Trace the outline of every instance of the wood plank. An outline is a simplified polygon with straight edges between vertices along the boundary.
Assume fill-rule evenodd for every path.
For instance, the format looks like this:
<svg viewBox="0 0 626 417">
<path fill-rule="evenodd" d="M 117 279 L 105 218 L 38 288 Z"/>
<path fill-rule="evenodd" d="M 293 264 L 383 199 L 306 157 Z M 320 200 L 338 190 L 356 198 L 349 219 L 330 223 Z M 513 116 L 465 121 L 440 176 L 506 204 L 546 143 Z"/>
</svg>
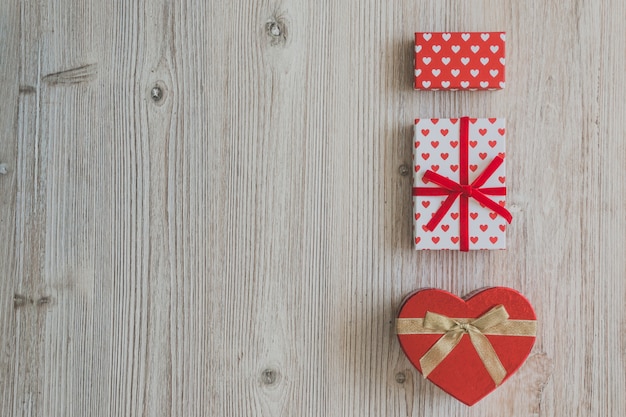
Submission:
<svg viewBox="0 0 626 417">
<path fill-rule="evenodd" d="M 14 256 L 15 246 L 16 215 L 15 206 L 17 197 L 16 176 L 16 167 L 12 162 L 16 160 L 17 148 L 18 113 L 16 104 L 22 95 L 31 94 L 24 88 L 20 88 L 15 81 L 19 71 L 19 18 L 17 2 L 9 2 L 3 6 L 3 11 L 0 15 L 0 47 L 0 95 L 0 166 L 0 273 L 2 277 L 0 281 L 0 410 L 7 413 L 13 409 L 15 403 L 13 383 L 16 368 L 15 364 L 16 352 L 15 337 L 16 333 L 15 318 L 15 310 L 29 307 L 30 301 L 26 295 L 14 293 L 15 287 L 13 278 L 16 272 L 17 264 Z"/>
</svg>

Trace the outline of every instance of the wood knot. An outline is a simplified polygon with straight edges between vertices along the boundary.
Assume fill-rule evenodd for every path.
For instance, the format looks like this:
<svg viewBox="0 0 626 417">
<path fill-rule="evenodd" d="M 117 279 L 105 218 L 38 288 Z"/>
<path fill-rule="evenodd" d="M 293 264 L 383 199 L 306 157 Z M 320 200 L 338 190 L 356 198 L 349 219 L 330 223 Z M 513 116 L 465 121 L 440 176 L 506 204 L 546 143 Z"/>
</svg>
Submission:
<svg viewBox="0 0 626 417">
<path fill-rule="evenodd" d="M 48 304 L 49 304 L 52 302 L 52 298 L 48 296 L 43 296 L 36 301 L 37 306 L 42 306 Z"/>
<path fill-rule="evenodd" d="M 270 36 L 274 37 L 278 37 L 281 36 L 282 32 L 280 25 L 276 22 L 273 22 L 269 23 L 269 28 Z"/>
<path fill-rule="evenodd" d="M 406 374 L 403 372 L 398 372 L 395 376 L 395 381 L 400 384 L 404 384 L 404 383 L 406 380 Z"/>
<path fill-rule="evenodd" d="M 43 307 L 52 303 L 54 298 L 50 296 L 42 296 L 35 301 L 32 297 L 24 295 L 18 294 L 14 294 L 13 301 L 15 310 L 16 309 L 24 307 L 29 306 Z"/>
<path fill-rule="evenodd" d="M 401 164 L 398 170 L 400 175 L 403 176 L 408 176 L 410 173 L 410 168 L 405 164 L 402 165 Z"/>
<path fill-rule="evenodd" d="M 168 94 L 168 90 L 167 86 L 164 81 L 158 80 L 149 88 L 148 95 L 155 105 L 159 106 L 163 105 L 166 99 Z"/>
<path fill-rule="evenodd" d="M 265 32 L 269 39 L 272 46 L 278 46 L 286 44 L 288 35 L 288 31 L 286 19 L 281 16 L 275 15 L 266 22 L 265 27 Z"/>
<path fill-rule="evenodd" d="M 264 370 L 263 370 L 261 374 L 261 381 L 263 385 L 270 386 L 275 385 L 279 379 L 279 374 L 276 370 L 269 368 Z"/>
<path fill-rule="evenodd" d="M 33 303 L 33 300 L 29 297 L 22 295 L 18 294 L 14 294 L 13 300 L 14 306 L 16 309 Z"/>
<path fill-rule="evenodd" d="M 156 102 L 160 101 L 163 97 L 163 91 L 160 86 L 156 85 L 158 86 L 154 86 L 151 91 L 151 96 L 152 100 Z"/>
</svg>

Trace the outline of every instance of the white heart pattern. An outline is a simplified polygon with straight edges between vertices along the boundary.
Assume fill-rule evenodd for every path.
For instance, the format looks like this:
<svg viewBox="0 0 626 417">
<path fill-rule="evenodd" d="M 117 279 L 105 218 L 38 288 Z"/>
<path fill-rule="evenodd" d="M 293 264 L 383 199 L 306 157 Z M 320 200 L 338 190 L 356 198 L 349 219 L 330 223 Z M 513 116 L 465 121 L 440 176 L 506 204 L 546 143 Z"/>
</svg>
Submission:
<svg viewBox="0 0 626 417">
<path fill-rule="evenodd" d="M 415 36 L 415 79 L 414 84 L 416 89 L 495 89 L 504 87 L 505 61 L 504 53 L 505 51 L 504 34 L 499 32 L 468 32 L 464 33 L 456 32 L 417 32 Z"/>
</svg>

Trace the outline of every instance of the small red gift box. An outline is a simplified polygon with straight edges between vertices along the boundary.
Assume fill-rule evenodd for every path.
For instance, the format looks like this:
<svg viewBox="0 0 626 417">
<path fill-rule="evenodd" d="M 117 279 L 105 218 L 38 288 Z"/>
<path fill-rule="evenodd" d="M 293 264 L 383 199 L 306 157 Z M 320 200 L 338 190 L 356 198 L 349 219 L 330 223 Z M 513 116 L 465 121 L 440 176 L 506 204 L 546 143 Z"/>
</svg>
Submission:
<svg viewBox="0 0 626 417">
<path fill-rule="evenodd" d="M 466 251 L 480 249 L 506 249 L 506 223 L 511 221 L 511 215 L 505 208 L 506 181 L 505 172 L 505 120 L 498 118 L 475 118 L 463 117 L 458 119 L 416 119 L 414 130 L 413 163 L 414 171 L 413 191 L 414 241 L 415 249 L 445 249 Z"/>
<path fill-rule="evenodd" d="M 414 88 L 418 90 L 492 90 L 505 88 L 505 32 L 416 32 L 415 37 L 415 73 Z"/>
<path fill-rule="evenodd" d="M 423 289 L 409 296 L 402 305 L 396 321 L 396 331 L 401 347 L 413 365 L 428 379 L 449 394 L 467 405 L 472 405 L 494 390 L 515 373 L 527 358 L 535 342 L 536 326 L 536 315 L 529 301 L 515 290 L 503 287 L 494 287 L 478 291 L 465 300 L 445 291 L 437 289 Z"/>
</svg>

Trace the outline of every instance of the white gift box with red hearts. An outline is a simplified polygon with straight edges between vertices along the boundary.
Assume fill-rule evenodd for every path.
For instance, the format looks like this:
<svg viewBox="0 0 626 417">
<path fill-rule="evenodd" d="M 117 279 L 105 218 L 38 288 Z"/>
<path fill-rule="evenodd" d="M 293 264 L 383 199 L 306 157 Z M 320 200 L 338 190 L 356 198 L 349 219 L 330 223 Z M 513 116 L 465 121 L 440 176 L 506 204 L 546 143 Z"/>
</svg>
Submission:
<svg viewBox="0 0 626 417">
<path fill-rule="evenodd" d="M 456 119 L 416 119 L 414 127 L 413 154 L 413 213 L 415 249 L 452 250 L 506 249 L 506 224 L 512 219 L 505 207 L 506 182 L 505 157 L 505 141 L 506 135 L 505 118 L 472 118 L 464 117 Z"/>
</svg>

